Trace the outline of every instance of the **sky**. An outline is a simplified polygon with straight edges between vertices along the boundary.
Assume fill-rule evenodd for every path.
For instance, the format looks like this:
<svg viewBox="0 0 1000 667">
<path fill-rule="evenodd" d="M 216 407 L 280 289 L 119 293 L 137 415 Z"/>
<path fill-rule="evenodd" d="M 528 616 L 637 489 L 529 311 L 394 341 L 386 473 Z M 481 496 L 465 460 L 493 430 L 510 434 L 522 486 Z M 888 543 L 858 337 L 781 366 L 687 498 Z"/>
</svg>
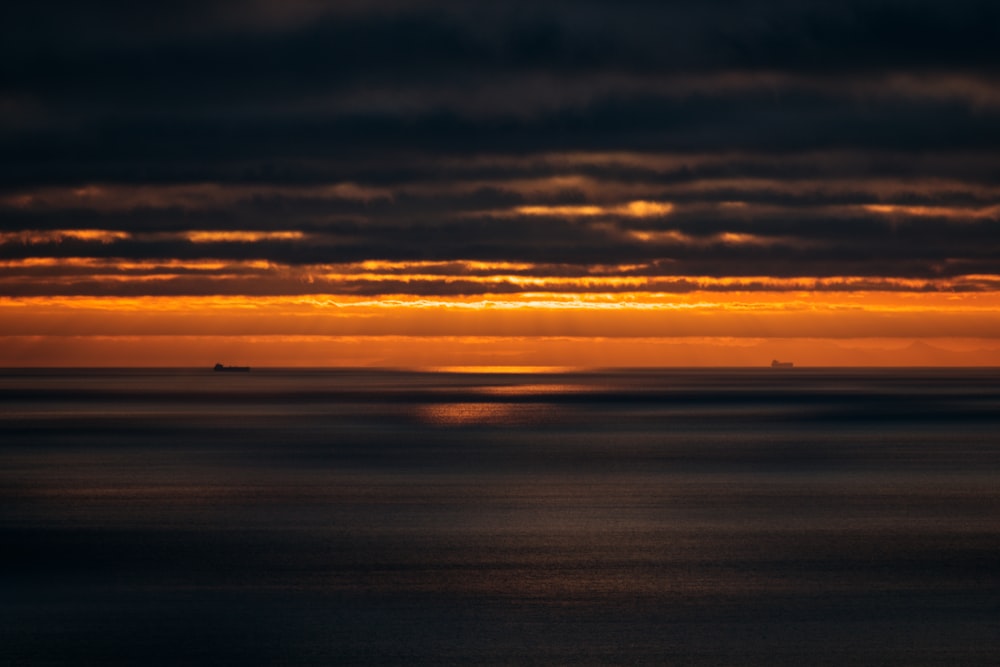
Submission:
<svg viewBox="0 0 1000 667">
<path fill-rule="evenodd" d="M 41 2 L 0 5 L 0 366 L 203 366 L 218 362 L 270 366 L 765 366 L 773 357 L 813 366 L 1000 365 L 1000 7 L 991 1 L 651 1 L 250 0 Z"/>
</svg>

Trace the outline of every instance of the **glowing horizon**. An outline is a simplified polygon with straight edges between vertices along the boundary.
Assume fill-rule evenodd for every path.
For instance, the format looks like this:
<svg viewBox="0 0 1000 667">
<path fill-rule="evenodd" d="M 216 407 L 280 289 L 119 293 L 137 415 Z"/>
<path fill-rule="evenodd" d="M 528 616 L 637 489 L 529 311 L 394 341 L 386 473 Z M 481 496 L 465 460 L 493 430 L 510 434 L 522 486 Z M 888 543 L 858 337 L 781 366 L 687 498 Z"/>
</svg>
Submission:
<svg viewBox="0 0 1000 667">
<path fill-rule="evenodd" d="M 265 366 L 356 366 L 426 368 L 457 366 L 585 367 L 630 366 L 763 366 L 776 356 L 809 366 L 1000 365 L 1000 342 L 992 334 L 1000 325 L 1000 293 L 941 293 L 932 298 L 906 293 L 829 293 L 822 303 L 810 292 L 696 293 L 674 295 L 634 294 L 528 295 L 428 299 L 403 295 L 374 298 L 321 295 L 286 297 L 56 297 L 0 298 L 0 334 L 6 341 L 0 366 L 205 366 L 221 355 L 227 362 Z"/>
</svg>

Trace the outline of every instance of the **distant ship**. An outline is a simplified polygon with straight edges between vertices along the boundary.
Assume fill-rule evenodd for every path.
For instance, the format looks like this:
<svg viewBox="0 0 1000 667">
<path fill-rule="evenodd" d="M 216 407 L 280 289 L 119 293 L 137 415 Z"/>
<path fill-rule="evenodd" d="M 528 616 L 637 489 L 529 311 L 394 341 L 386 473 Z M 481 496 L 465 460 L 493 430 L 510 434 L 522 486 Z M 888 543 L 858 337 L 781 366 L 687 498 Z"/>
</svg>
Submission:
<svg viewBox="0 0 1000 667">
<path fill-rule="evenodd" d="M 226 366 L 218 362 L 214 367 L 214 372 L 249 372 L 251 367 L 245 366 Z"/>
<path fill-rule="evenodd" d="M 776 360 L 772 360 L 771 365 L 772 368 L 793 368 L 793 362 L 783 362 Z"/>
</svg>

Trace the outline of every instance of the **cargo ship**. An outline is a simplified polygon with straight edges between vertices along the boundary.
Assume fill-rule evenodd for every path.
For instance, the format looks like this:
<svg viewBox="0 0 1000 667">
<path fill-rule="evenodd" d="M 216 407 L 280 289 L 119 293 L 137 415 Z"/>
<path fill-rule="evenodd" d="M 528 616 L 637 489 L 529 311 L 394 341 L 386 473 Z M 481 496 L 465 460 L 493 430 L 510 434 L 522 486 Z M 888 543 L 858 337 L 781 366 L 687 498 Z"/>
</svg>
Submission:
<svg viewBox="0 0 1000 667">
<path fill-rule="evenodd" d="M 251 367 L 245 366 L 226 366 L 218 362 L 214 367 L 214 372 L 249 372 Z"/>
<path fill-rule="evenodd" d="M 771 364 L 771 368 L 793 368 L 793 362 L 783 362 L 776 360 L 772 360 Z"/>
</svg>

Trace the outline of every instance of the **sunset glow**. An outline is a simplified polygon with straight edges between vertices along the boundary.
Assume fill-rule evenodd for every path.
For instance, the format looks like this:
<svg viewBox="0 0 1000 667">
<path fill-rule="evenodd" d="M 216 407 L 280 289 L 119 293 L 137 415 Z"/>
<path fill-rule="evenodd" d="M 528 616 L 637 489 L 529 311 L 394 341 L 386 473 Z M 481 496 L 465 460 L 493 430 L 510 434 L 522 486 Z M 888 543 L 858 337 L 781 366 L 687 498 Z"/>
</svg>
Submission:
<svg viewBox="0 0 1000 667">
<path fill-rule="evenodd" d="M 170 57 L 145 54 L 115 29 L 102 38 L 57 48 L 46 59 L 26 46 L 10 91 L 0 91 L 0 343 L 0 365 L 211 365 L 220 340 L 253 365 L 381 365 L 461 366 L 487 339 L 524 361 L 496 364 L 485 351 L 472 356 L 485 365 L 764 365 L 772 351 L 736 356 L 728 341 L 766 342 L 814 365 L 992 365 L 1000 339 L 1000 190 L 995 139 L 1000 99 L 994 80 L 958 46 L 929 61 L 907 42 L 888 60 L 856 28 L 866 23 L 814 8 L 841 38 L 826 46 L 846 60 L 820 58 L 781 23 L 814 10 L 765 7 L 734 24 L 732 40 L 701 14 L 644 5 L 631 28 L 597 8 L 569 22 L 560 11 L 491 9 L 488 24 L 448 3 L 425 12 L 407 3 L 331 6 L 293 2 L 287 14 L 253 7 L 236 20 L 228 9 L 197 11 L 153 31 L 148 43 Z M 699 354 L 627 353 L 628 339 L 698 347 Z M 328 353 L 279 340 L 297 336 L 353 337 L 349 354 L 332 342 Z M 418 46 L 391 36 L 411 23 L 433 39 Z M 344 52 L 309 51 L 314 33 Z M 136 335 L 147 355 L 124 354 Z M 386 337 L 401 337 L 400 351 L 387 349 Z M 139 64 L 149 57 L 161 68 L 147 73 Z M 273 45 L 273 62 L 255 49 Z M 219 44 L 243 54 L 222 57 Z M 206 65 L 173 70 L 180 62 Z"/>
<path fill-rule="evenodd" d="M 552 216 L 573 217 L 606 216 L 610 215 L 634 218 L 641 218 L 663 216 L 668 215 L 674 208 L 672 204 L 665 202 L 654 202 L 637 200 L 614 206 L 583 205 L 579 206 L 524 206 L 516 208 L 515 213 L 530 216 Z"/>
<path fill-rule="evenodd" d="M 760 365 L 759 357 L 794 354 L 812 365 L 911 365 L 1000 363 L 1000 346 L 993 333 L 1000 328 L 1000 292 L 932 293 L 854 291 L 822 292 L 789 290 L 764 292 L 702 291 L 672 294 L 637 292 L 542 293 L 436 298 L 396 295 L 369 297 L 317 295 L 290 297 L 37 297 L 0 299 L 0 333 L 8 342 L 8 352 L 37 365 L 53 359 L 64 365 L 113 364 L 116 354 L 136 365 L 182 365 L 185 353 L 240 355 L 247 363 L 289 365 L 417 365 L 421 367 L 495 365 L 497 355 L 515 366 L 597 366 L 702 365 L 718 358 L 725 365 Z M 933 346 L 914 344 L 918 340 L 935 342 Z"/>
</svg>

